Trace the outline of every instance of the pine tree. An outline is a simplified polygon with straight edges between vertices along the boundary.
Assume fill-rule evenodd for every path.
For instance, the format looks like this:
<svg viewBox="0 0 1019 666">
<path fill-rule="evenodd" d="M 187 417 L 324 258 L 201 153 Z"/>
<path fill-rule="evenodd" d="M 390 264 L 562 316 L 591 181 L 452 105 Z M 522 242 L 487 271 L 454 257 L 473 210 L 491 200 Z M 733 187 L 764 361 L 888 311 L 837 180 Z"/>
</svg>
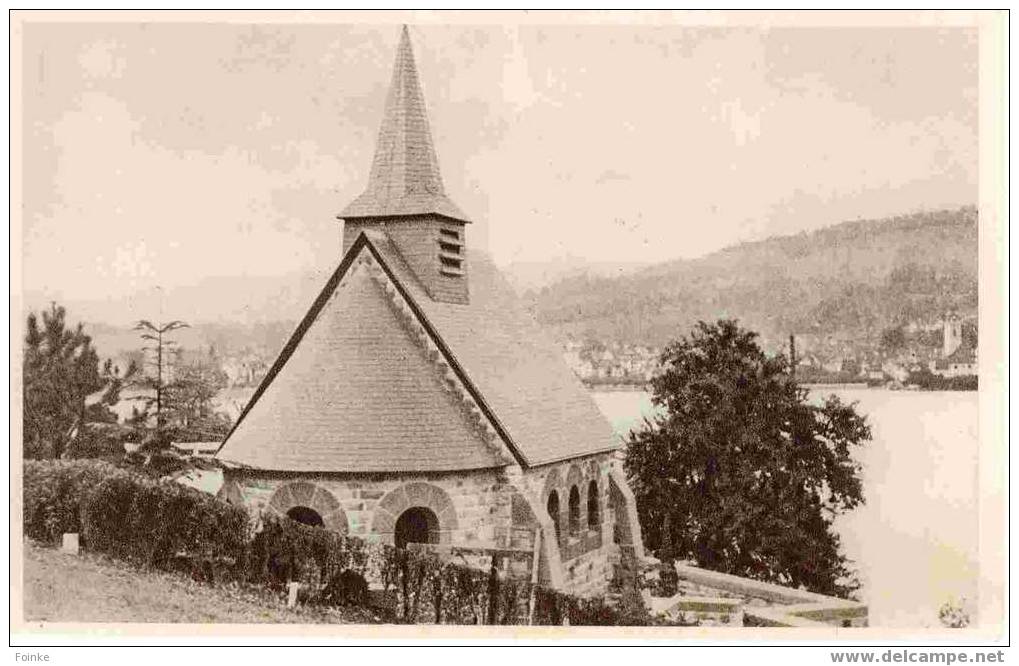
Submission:
<svg viewBox="0 0 1019 666">
<path fill-rule="evenodd" d="M 23 412 L 24 434 L 23 442 L 25 458 L 61 457 L 85 423 L 89 403 L 101 404 L 107 396 L 94 396 L 99 392 L 109 388 L 109 379 L 100 371 L 98 355 L 89 336 L 85 334 L 81 323 L 73 329 L 66 327 L 66 309 L 53 303 L 50 308 L 41 313 L 41 318 L 34 313 L 28 314 L 23 351 L 23 383 L 24 389 Z"/>
</svg>

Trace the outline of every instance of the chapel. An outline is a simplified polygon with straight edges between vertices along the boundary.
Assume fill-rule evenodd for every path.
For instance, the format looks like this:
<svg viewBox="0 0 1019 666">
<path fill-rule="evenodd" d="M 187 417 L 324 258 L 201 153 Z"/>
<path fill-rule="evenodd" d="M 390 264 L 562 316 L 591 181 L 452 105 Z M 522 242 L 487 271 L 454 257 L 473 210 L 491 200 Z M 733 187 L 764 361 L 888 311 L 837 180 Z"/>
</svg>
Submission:
<svg viewBox="0 0 1019 666">
<path fill-rule="evenodd" d="M 404 547 L 415 542 L 478 549 L 537 549 L 540 583 L 581 596 L 610 594 L 632 579 L 644 558 L 634 501 L 618 456 L 619 441 L 582 384 L 567 366 L 561 351 L 526 312 L 489 257 L 466 246 L 472 219 L 446 195 L 407 27 L 403 27 L 365 191 L 337 215 L 344 226 L 337 267 L 252 396 L 216 455 L 225 467 L 222 495 L 256 514 L 267 511 L 330 530 Z"/>
</svg>

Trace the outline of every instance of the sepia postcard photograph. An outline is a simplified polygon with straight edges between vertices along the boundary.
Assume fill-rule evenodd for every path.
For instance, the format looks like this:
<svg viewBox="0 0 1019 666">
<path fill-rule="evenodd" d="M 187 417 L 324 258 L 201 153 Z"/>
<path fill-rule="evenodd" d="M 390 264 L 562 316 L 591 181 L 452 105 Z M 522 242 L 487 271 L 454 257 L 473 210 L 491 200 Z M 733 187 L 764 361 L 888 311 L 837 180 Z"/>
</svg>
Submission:
<svg viewBox="0 0 1019 666">
<path fill-rule="evenodd" d="M 830 648 L 820 661 L 1002 662 L 1008 627 L 1007 11 L 11 11 L 10 24 L 10 609 L 12 646 L 158 644 L 219 635 L 226 644 L 436 641 L 816 644 Z M 902 659 L 875 646 L 914 646 Z"/>
</svg>

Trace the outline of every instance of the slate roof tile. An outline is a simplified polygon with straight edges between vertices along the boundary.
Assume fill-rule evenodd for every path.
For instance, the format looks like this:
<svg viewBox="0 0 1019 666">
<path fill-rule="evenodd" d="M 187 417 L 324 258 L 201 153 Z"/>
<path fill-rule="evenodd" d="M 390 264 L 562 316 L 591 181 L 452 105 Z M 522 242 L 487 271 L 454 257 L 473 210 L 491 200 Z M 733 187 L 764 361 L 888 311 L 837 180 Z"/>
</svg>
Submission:
<svg viewBox="0 0 1019 666">
<path fill-rule="evenodd" d="M 391 240 L 373 237 L 371 242 L 425 315 L 517 446 L 529 465 L 537 465 L 618 448 L 612 429 L 587 390 L 568 367 L 559 348 L 523 308 L 508 282 L 485 253 L 473 249 L 468 255 L 469 303 L 460 305 L 430 300 Z"/>
<path fill-rule="evenodd" d="M 365 275 L 351 275 L 348 286 L 338 288 L 358 253 L 371 250 L 420 311 L 521 458 L 522 465 L 533 466 L 617 449 L 612 430 L 584 387 L 568 368 L 559 350 L 520 305 L 511 288 L 488 257 L 478 252 L 470 252 L 470 303 L 463 306 L 430 300 L 393 243 L 381 233 L 371 239 L 361 235 L 252 399 L 219 452 L 219 459 L 270 470 L 375 472 L 460 470 L 501 466 L 501 462 L 473 430 L 453 395 L 444 389 L 442 376 L 387 302 L 382 288 Z"/>
<path fill-rule="evenodd" d="M 362 271 L 356 271 L 340 289 L 336 286 L 290 353 L 280 359 L 272 377 L 268 376 L 217 455 L 224 460 L 261 469 L 293 471 L 438 471 L 497 467 L 505 464 L 482 442 L 456 398 L 445 389 L 440 371 L 426 358 L 425 350 L 399 320 L 383 289 Z"/>
</svg>

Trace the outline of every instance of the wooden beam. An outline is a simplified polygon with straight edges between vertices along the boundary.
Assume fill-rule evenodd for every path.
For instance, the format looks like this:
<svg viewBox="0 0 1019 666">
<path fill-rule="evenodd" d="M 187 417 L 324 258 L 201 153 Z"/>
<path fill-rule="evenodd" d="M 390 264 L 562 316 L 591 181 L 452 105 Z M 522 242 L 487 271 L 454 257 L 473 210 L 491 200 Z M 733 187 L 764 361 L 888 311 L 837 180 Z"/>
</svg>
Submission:
<svg viewBox="0 0 1019 666">
<path fill-rule="evenodd" d="M 532 554 L 529 549 L 519 548 L 506 548 L 479 546 L 464 546 L 453 544 L 432 544 L 410 543 L 406 545 L 408 550 L 422 552 L 432 552 L 438 554 L 466 554 L 489 555 L 503 557 L 518 557 Z"/>
</svg>

